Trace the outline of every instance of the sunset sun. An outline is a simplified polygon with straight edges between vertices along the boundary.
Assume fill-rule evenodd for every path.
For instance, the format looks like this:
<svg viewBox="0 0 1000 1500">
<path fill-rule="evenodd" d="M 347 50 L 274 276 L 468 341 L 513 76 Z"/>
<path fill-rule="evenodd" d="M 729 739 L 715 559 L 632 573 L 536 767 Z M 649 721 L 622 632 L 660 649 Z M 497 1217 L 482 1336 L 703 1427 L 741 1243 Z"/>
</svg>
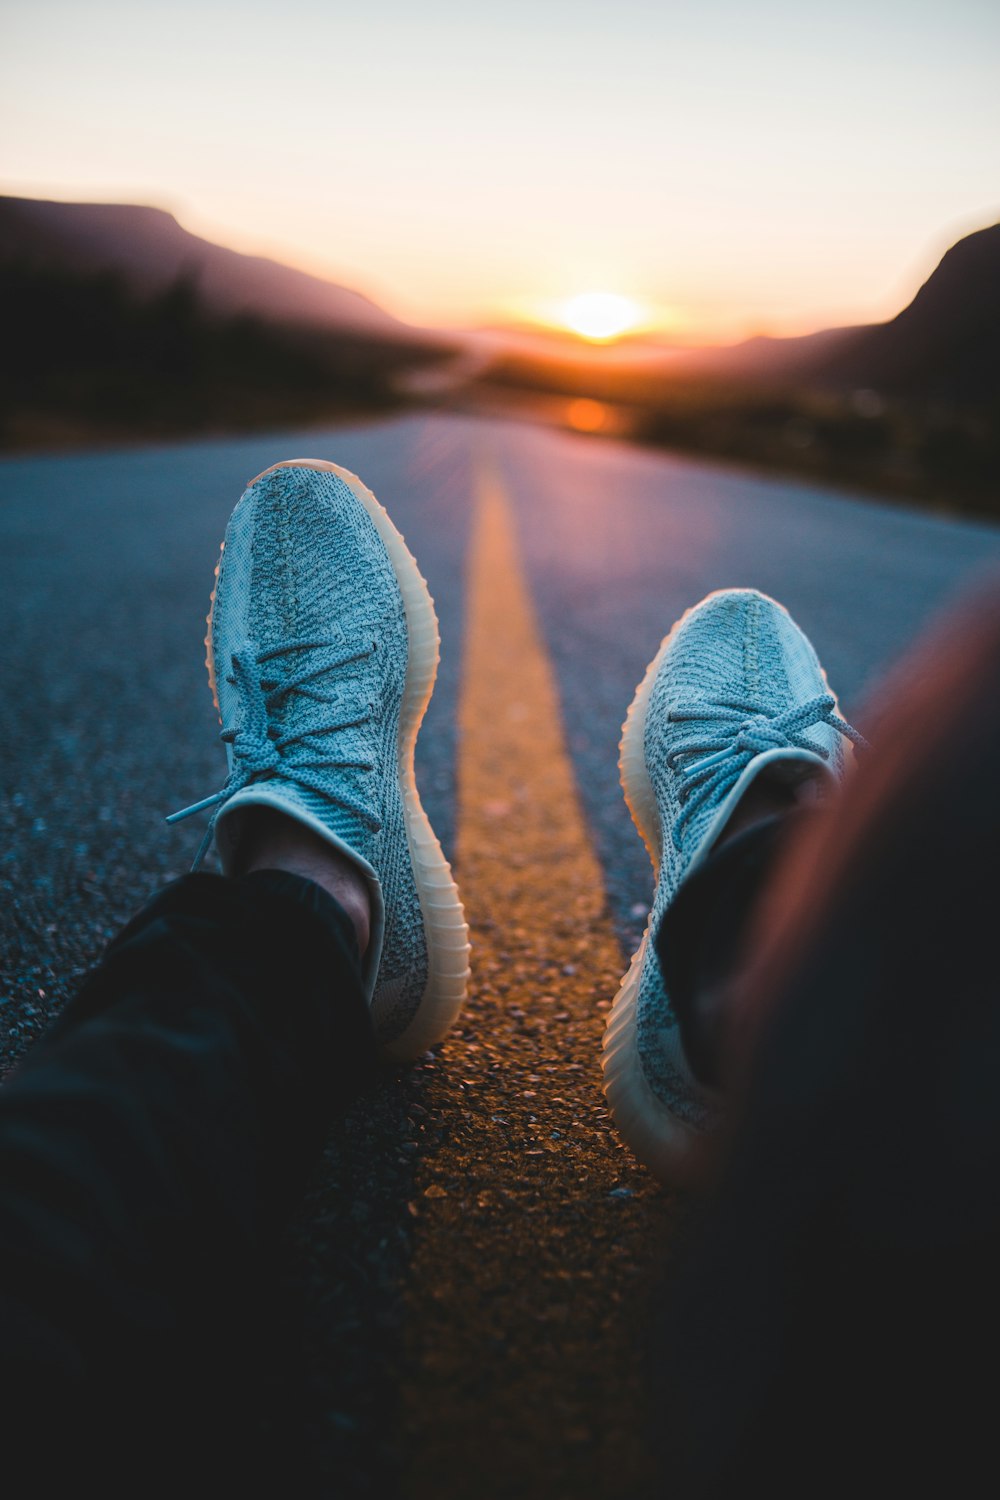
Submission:
<svg viewBox="0 0 1000 1500">
<path fill-rule="evenodd" d="M 612 340 L 638 326 L 642 319 L 642 311 L 634 301 L 617 293 L 591 292 L 576 296 L 565 303 L 561 310 L 561 318 L 565 326 L 583 338 L 596 342 Z"/>
</svg>

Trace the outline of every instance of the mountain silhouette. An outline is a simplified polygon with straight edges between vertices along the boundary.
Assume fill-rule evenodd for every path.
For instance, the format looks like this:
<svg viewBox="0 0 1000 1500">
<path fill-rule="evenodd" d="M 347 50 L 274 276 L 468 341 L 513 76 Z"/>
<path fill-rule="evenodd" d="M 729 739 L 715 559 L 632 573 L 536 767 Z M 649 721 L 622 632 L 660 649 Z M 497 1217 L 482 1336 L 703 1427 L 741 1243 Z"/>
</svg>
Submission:
<svg viewBox="0 0 1000 1500">
<path fill-rule="evenodd" d="M 270 322 L 361 334 L 397 343 L 426 339 L 426 334 L 398 320 L 359 293 L 266 258 L 243 254 L 207 241 L 184 230 L 170 213 L 157 208 L 133 205 L 74 203 L 0 197 L 0 265 L 23 264 L 84 275 L 105 272 L 118 273 L 139 296 L 159 295 L 182 277 L 191 281 L 206 312 L 223 316 L 247 314 Z"/>
<path fill-rule="evenodd" d="M 1000 223 L 967 235 L 950 248 L 908 306 L 884 324 L 828 329 L 793 338 L 757 337 L 729 347 L 672 350 L 663 367 L 676 375 L 781 387 L 791 384 L 834 390 L 868 389 L 905 399 L 974 407 L 1000 400 Z M 0 265 L 37 266 L 79 275 L 114 272 L 139 296 L 158 296 L 182 279 L 191 284 L 205 312 L 225 317 L 247 314 L 264 321 L 401 345 L 434 343 L 437 336 L 402 322 L 359 293 L 268 259 L 243 254 L 192 235 L 163 209 L 133 205 L 71 203 L 0 197 Z M 509 352 L 531 354 L 539 336 L 507 328 L 500 336 L 501 346 L 510 338 Z M 649 371 L 656 352 L 636 347 L 634 355 Z M 627 365 L 630 356 L 623 346 L 618 362 Z"/>
<path fill-rule="evenodd" d="M 690 351 L 674 361 L 679 371 L 781 384 L 794 381 L 832 389 L 866 389 L 909 399 L 936 400 L 963 406 L 984 404 L 1000 398 L 1000 228 L 999 224 L 969 234 L 949 249 L 910 303 L 894 318 L 883 324 L 829 329 L 801 337 L 783 338 L 757 337 L 730 347 Z"/>
<path fill-rule="evenodd" d="M 908 397 L 923 397 L 965 404 L 1000 398 L 1000 227 L 999 223 L 966 236 L 950 248 L 909 305 L 888 323 L 854 330 L 813 368 L 826 384 L 862 386 Z"/>
</svg>

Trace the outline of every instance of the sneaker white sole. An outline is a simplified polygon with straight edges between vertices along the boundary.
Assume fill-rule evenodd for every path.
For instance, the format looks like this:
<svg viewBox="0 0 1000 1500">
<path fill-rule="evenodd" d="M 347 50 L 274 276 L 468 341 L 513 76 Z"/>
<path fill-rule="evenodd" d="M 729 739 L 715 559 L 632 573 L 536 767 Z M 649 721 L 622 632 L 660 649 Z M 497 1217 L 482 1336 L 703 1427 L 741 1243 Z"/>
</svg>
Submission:
<svg viewBox="0 0 1000 1500">
<path fill-rule="evenodd" d="M 371 519 L 385 547 L 401 593 L 407 623 L 408 659 L 398 732 L 398 764 L 406 834 L 416 890 L 421 907 L 427 948 L 428 978 L 425 994 L 405 1031 L 382 1049 L 386 1057 L 398 1062 L 412 1061 L 445 1035 L 457 1017 L 465 998 L 469 973 L 470 943 L 461 900 L 448 863 L 421 803 L 415 779 L 414 754 L 418 731 L 432 693 L 440 654 L 438 622 L 429 589 L 402 536 L 384 508 L 355 474 L 329 461 L 294 458 L 271 466 L 253 479 L 250 484 L 283 467 L 308 468 L 337 475 L 347 485 Z M 206 656 L 210 685 L 217 710 L 218 700 L 212 645 L 212 623 L 215 601 L 214 587 L 207 621 Z"/>
<path fill-rule="evenodd" d="M 643 967 L 650 938 L 649 920 L 609 1012 L 603 1043 L 602 1065 L 604 1089 L 618 1132 L 633 1154 L 663 1183 L 680 1188 L 694 1185 L 704 1174 L 705 1141 L 702 1133 L 685 1124 L 664 1105 L 649 1085 L 639 1055 L 636 1009 Z M 646 767 L 644 748 L 645 727 L 650 693 L 664 656 L 690 609 L 675 623 L 651 661 L 635 693 L 623 724 L 619 750 L 620 777 L 629 811 L 650 856 L 656 882 L 662 845 L 662 828 L 656 798 Z"/>
</svg>

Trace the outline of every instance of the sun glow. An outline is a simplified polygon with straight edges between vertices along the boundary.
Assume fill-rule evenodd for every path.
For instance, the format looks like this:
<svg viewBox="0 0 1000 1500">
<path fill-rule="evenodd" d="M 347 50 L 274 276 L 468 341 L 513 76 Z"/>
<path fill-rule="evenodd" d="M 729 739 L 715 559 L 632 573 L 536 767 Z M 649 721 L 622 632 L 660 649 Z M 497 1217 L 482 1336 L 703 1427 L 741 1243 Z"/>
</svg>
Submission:
<svg viewBox="0 0 1000 1500">
<path fill-rule="evenodd" d="M 560 313 L 560 321 L 578 335 L 594 342 L 608 342 L 637 327 L 643 320 L 643 310 L 631 299 L 617 294 L 600 292 L 579 294 L 563 304 Z"/>
</svg>

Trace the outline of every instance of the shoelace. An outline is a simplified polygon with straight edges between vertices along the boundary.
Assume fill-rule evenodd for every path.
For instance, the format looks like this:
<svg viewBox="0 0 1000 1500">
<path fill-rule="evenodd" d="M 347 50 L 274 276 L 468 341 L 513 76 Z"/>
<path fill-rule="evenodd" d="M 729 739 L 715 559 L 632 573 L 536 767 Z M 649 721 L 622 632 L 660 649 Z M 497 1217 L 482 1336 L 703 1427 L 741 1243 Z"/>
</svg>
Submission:
<svg viewBox="0 0 1000 1500">
<path fill-rule="evenodd" d="M 312 685 L 322 675 L 373 654 L 377 649 L 377 641 L 345 654 L 343 639 L 296 639 L 269 651 L 258 652 L 255 642 L 247 641 L 232 656 L 232 672 L 226 680 L 238 690 L 236 728 L 221 730 L 220 739 L 232 745 L 233 759 L 230 773 L 221 791 L 167 817 L 167 823 L 176 823 L 207 808 L 215 808 L 192 867 L 196 871 L 209 847 L 217 818 L 226 802 L 255 779 L 265 779 L 280 771 L 282 779 L 319 793 L 349 810 L 375 833 L 381 826 L 380 819 L 365 804 L 339 793 L 334 799 L 326 773 L 338 767 L 372 771 L 373 762 L 352 757 L 333 758 L 329 745 L 315 743 L 319 738 L 358 726 L 371 719 L 372 705 L 349 704 L 342 691 L 327 692 Z M 275 711 L 292 692 L 315 703 L 312 714 L 299 708 L 294 732 L 282 734 L 274 722 Z M 309 651 L 308 664 L 284 679 L 261 673 L 261 668 L 283 656 Z M 342 705 L 340 715 L 329 711 L 334 704 Z"/>
<path fill-rule="evenodd" d="M 835 712 L 835 698 L 827 694 L 776 714 L 740 701 L 724 699 L 712 704 L 683 705 L 668 712 L 669 721 L 701 726 L 667 755 L 667 767 L 684 778 L 678 798 L 684 808 L 676 822 L 673 834 L 675 846 L 680 849 L 682 832 L 699 810 L 710 803 L 720 792 L 724 795 L 735 785 L 745 767 L 759 754 L 772 749 L 796 748 L 809 750 L 827 761 L 830 752 L 812 742 L 803 731 L 823 724 L 835 730 L 861 748 L 869 748 L 867 740 Z M 682 766 L 680 758 L 693 755 L 699 757 Z"/>
</svg>

